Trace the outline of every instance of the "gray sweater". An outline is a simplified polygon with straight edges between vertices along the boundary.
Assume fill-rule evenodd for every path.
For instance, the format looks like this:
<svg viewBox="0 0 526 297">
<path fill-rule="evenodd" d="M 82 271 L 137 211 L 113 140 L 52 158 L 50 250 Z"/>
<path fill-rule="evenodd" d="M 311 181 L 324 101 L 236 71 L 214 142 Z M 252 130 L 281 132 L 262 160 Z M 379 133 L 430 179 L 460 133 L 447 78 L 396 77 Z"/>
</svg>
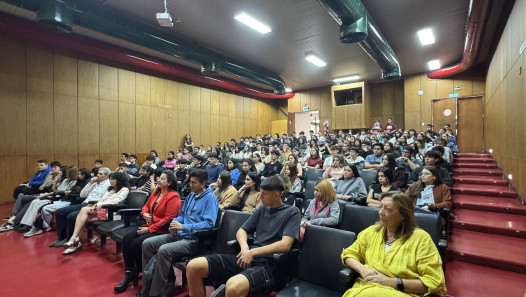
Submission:
<svg viewBox="0 0 526 297">
<path fill-rule="evenodd" d="M 340 214 L 340 210 L 339 203 L 335 201 L 321 208 L 316 215 L 314 215 L 316 208 L 316 199 L 312 199 L 310 202 L 308 207 L 302 220 L 302 222 L 306 221 L 310 221 L 311 225 L 330 226 L 334 226 L 338 224 Z"/>
<path fill-rule="evenodd" d="M 336 194 L 348 195 L 351 197 L 347 201 L 352 202 L 350 201 L 357 200 L 362 200 L 367 197 L 367 193 L 364 182 L 361 177 L 355 178 L 357 177 L 351 177 L 353 178 L 343 180 L 341 179 L 336 180 L 333 186 L 335 190 Z"/>
</svg>

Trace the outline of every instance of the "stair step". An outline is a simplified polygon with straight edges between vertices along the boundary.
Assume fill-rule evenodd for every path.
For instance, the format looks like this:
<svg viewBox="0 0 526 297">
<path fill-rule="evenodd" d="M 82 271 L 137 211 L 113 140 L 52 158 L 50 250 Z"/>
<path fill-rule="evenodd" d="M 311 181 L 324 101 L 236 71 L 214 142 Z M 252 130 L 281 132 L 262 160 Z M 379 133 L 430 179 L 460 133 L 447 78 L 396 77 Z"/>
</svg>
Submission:
<svg viewBox="0 0 526 297">
<path fill-rule="evenodd" d="M 460 158 L 491 158 L 491 155 L 489 154 L 471 153 L 459 153 L 455 155 L 459 157 Z"/>
<path fill-rule="evenodd" d="M 495 196 L 515 198 L 517 194 L 513 190 L 506 186 L 492 185 L 470 184 L 465 184 L 462 183 L 458 184 L 454 184 L 452 190 L 451 188 L 451 193 L 458 194 L 468 194 L 490 196 Z"/>
<path fill-rule="evenodd" d="M 493 212 L 513 214 L 526 216 L 526 207 L 520 204 L 517 200 L 513 199 L 508 199 L 501 197 L 484 196 L 476 195 L 457 194 L 453 194 L 452 198 L 454 209 L 469 209 L 473 210 Z"/>
<path fill-rule="evenodd" d="M 455 229 L 448 242 L 447 255 L 448 259 L 460 260 L 466 262 L 498 268 L 521 273 L 526 273 L 526 254 L 523 249 L 526 244 L 526 239 L 478 232 L 474 231 L 463 230 Z"/>
<path fill-rule="evenodd" d="M 487 267 L 459 261 L 447 261 L 445 274 L 447 290 L 447 294 L 452 296 L 461 297 L 501 296 L 512 297 L 523 297 L 526 290 L 526 274 L 522 274 L 495 268 Z"/>
<path fill-rule="evenodd" d="M 451 225 L 456 229 L 460 229 L 483 232 L 514 237 L 526 238 L 526 216 L 511 214 L 463 209 L 454 209 L 455 220 L 451 220 Z M 454 229 L 453 234 L 456 232 Z"/>
<path fill-rule="evenodd" d="M 474 175 L 455 175 L 451 177 L 455 183 L 471 184 L 494 185 L 508 186 L 508 181 L 502 177 L 500 176 L 496 176 Z"/>
<path fill-rule="evenodd" d="M 464 162 L 460 162 L 462 163 L 455 163 L 453 164 L 454 168 L 481 168 L 492 169 L 496 169 L 498 168 L 496 164 L 490 163 L 476 163 L 468 162 L 470 163 Z"/>
<path fill-rule="evenodd" d="M 453 171 L 453 175 L 483 175 L 498 176 L 502 176 L 502 172 L 500 170 L 496 169 L 492 169 L 474 168 L 454 168 Z"/>
<path fill-rule="evenodd" d="M 457 163 L 461 163 L 465 162 L 470 163 L 495 163 L 495 160 L 494 160 L 490 158 L 472 158 L 460 157 L 456 157 L 458 158 L 454 158 L 454 162 Z"/>
</svg>

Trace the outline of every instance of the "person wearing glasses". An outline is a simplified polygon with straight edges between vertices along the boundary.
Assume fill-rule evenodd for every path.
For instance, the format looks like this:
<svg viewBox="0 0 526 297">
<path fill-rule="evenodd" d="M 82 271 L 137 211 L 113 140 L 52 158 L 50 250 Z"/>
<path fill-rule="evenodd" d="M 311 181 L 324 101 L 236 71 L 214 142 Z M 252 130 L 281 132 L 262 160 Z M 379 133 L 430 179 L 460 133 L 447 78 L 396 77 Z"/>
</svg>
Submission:
<svg viewBox="0 0 526 297">
<path fill-rule="evenodd" d="M 439 171 L 436 166 L 424 166 L 420 176 L 420 180 L 411 185 L 406 192 L 406 195 L 413 199 L 413 203 L 415 204 L 415 212 L 432 213 L 438 215 L 440 210 L 444 208 L 451 208 L 452 203 L 451 200 L 451 194 L 448 186 L 443 183 L 442 182 Z"/>
</svg>

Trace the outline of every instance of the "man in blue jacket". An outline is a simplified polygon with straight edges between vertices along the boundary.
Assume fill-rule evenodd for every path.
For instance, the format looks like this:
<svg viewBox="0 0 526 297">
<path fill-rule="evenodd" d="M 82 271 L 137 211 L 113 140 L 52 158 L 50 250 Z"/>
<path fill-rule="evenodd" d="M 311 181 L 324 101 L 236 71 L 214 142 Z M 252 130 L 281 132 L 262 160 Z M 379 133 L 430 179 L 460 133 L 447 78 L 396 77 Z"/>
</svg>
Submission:
<svg viewBox="0 0 526 297">
<path fill-rule="evenodd" d="M 37 163 L 38 167 L 38 171 L 34 175 L 29 182 L 25 184 L 21 184 L 15 188 L 13 194 L 13 198 L 16 200 L 19 194 L 30 195 L 35 194 L 41 192 L 39 188 L 44 182 L 47 176 L 51 171 L 51 169 L 46 160 L 38 160 Z"/>
<path fill-rule="evenodd" d="M 156 255 L 156 261 L 150 289 L 147 297 L 163 296 L 168 283 L 168 277 L 171 271 L 173 271 L 172 262 L 174 258 L 196 253 L 197 240 L 192 234 L 192 230 L 206 229 L 214 227 L 216 222 L 219 208 L 218 201 L 211 188 L 206 188 L 208 176 L 207 171 L 200 169 L 192 169 L 189 173 L 189 185 L 192 193 L 186 198 L 184 204 L 179 213 L 178 217 L 173 220 L 169 228 L 170 234 L 156 236 L 145 240 L 142 245 L 142 256 L 143 270 L 155 253 Z"/>
</svg>

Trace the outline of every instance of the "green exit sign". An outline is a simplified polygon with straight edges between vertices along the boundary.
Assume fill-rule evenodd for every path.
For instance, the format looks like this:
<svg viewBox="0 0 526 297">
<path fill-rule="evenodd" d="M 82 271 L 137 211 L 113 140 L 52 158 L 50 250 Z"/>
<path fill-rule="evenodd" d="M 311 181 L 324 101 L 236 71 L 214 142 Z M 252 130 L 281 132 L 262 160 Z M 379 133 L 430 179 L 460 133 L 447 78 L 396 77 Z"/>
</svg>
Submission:
<svg viewBox="0 0 526 297">
<path fill-rule="evenodd" d="M 457 93 L 450 93 L 449 96 L 449 98 L 455 98 L 459 97 L 459 94 Z"/>
</svg>

